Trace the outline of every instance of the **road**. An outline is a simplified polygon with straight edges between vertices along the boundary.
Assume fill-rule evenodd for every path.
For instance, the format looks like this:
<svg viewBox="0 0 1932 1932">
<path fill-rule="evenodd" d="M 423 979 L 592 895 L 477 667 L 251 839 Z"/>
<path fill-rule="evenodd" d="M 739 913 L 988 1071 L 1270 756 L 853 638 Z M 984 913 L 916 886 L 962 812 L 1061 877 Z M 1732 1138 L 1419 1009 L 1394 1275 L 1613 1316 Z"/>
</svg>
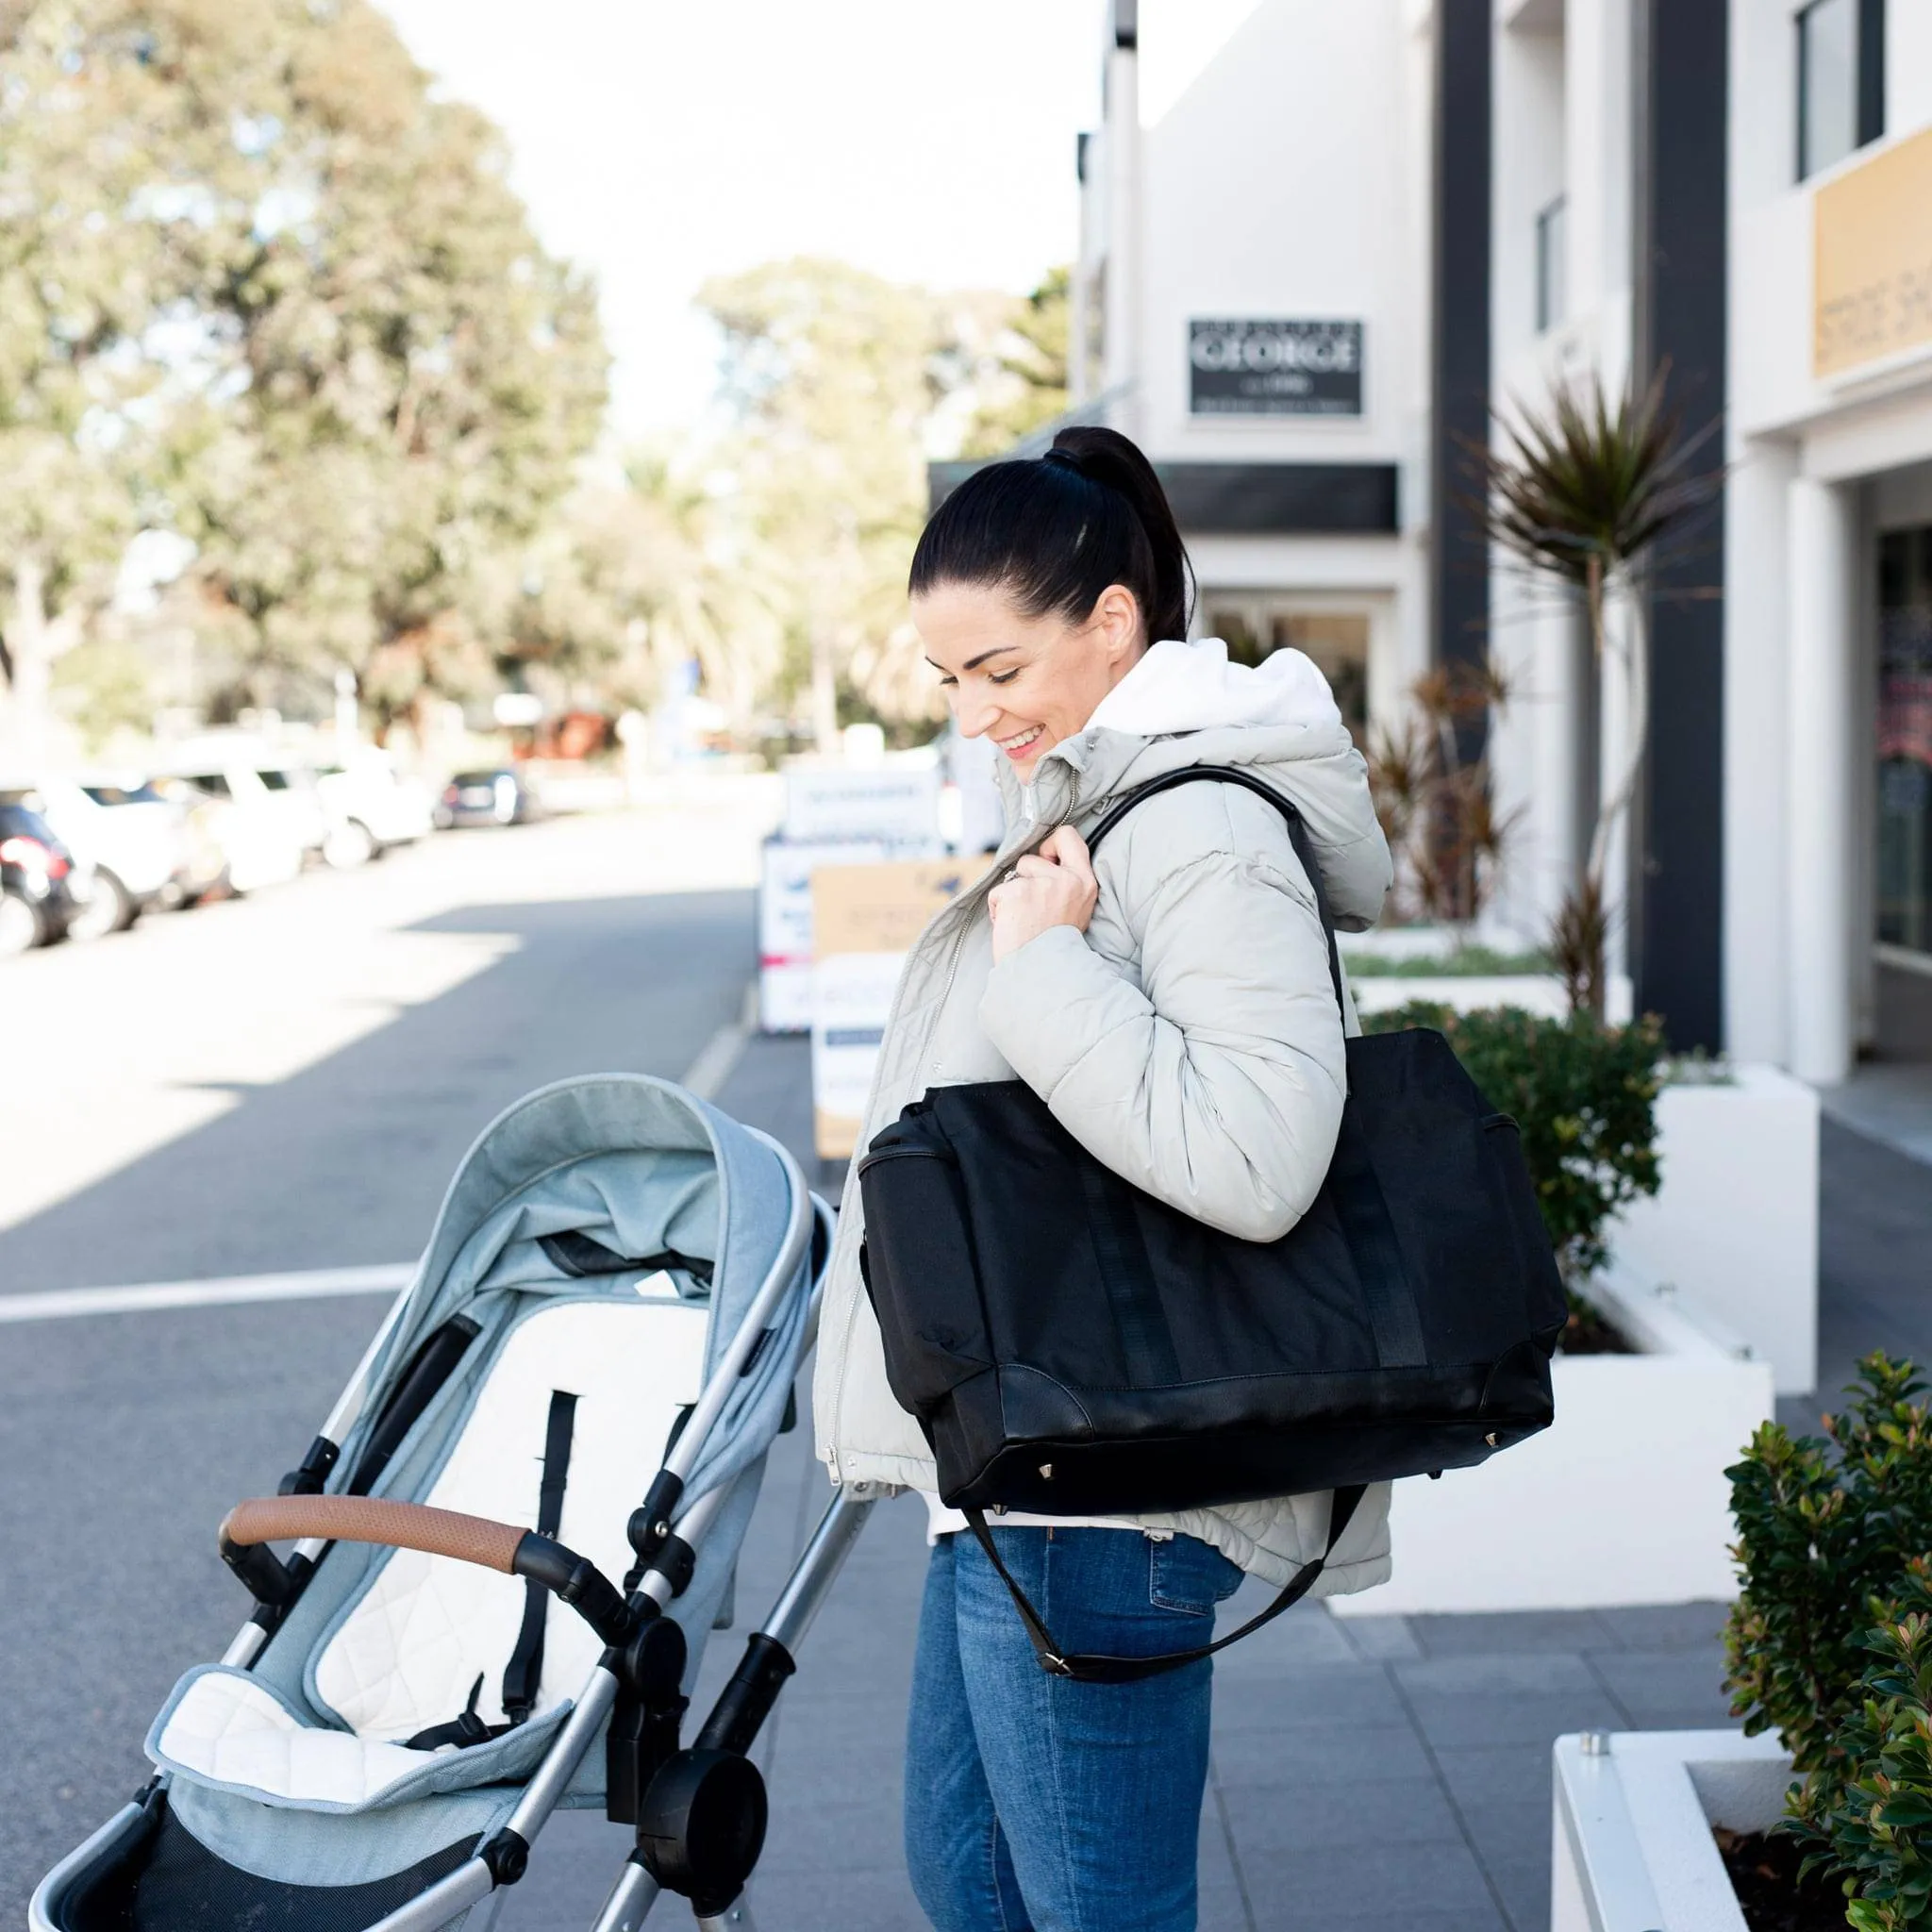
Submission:
<svg viewBox="0 0 1932 1932">
<path fill-rule="evenodd" d="M 503 1105 L 551 1078 L 615 1067 L 681 1077 L 741 1015 L 754 964 L 752 879 L 774 795 L 755 785 L 691 808 L 442 837 L 354 874 L 311 875 L 257 899 L 151 921 L 111 941 L 29 956 L 0 972 L 8 1046 L 0 1133 L 0 1925 L 20 1925 L 34 1879 L 142 1781 L 145 1727 L 181 1668 L 220 1652 L 244 1607 L 214 1555 L 212 1528 L 232 1500 L 269 1485 L 298 1456 L 381 1314 L 380 1295 L 6 1323 L 5 1302 L 59 1291 L 407 1261 L 421 1244 L 449 1177 L 474 1136 Z M 801 1053 L 792 1042 L 757 1042 L 724 1100 L 799 1139 L 808 1120 Z M 782 1532 L 748 1581 L 768 1588 L 822 1493 L 793 1441 L 769 1504 Z M 540 1871 L 519 1900 L 521 1924 L 546 1924 L 545 1900 L 576 1893 Z"/>
</svg>

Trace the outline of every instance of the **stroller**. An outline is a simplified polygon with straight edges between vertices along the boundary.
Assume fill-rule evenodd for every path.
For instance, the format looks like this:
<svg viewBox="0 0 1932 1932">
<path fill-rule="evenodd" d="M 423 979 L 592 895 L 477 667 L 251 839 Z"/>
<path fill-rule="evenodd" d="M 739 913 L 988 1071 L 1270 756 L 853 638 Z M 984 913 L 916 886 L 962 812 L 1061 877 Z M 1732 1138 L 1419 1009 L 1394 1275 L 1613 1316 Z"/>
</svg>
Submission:
<svg viewBox="0 0 1932 1932">
<path fill-rule="evenodd" d="M 523 1877 L 533 1840 L 558 1807 L 600 1807 L 637 1836 L 596 1924 L 599 1932 L 629 1932 L 666 1890 L 690 1898 L 700 1925 L 749 1925 L 741 1894 L 765 1836 L 765 1790 L 747 1752 L 794 1665 L 793 1654 L 873 1504 L 856 1490 L 835 1496 L 766 1622 L 689 1746 L 680 1727 L 707 1634 L 721 1618 L 772 1439 L 791 1420 L 792 1384 L 811 1336 L 831 1218 L 782 1147 L 665 1081 L 618 1074 L 563 1081 L 526 1096 L 484 1131 L 453 1179 L 423 1260 L 308 1453 L 275 1497 L 240 1503 L 221 1527 L 221 1553 L 257 1606 L 221 1662 L 187 1672 L 146 1739 L 157 1774 L 140 1794 L 42 1881 L 30 1907 L 31 1932 L 431 1932 Z"/>
</svg>

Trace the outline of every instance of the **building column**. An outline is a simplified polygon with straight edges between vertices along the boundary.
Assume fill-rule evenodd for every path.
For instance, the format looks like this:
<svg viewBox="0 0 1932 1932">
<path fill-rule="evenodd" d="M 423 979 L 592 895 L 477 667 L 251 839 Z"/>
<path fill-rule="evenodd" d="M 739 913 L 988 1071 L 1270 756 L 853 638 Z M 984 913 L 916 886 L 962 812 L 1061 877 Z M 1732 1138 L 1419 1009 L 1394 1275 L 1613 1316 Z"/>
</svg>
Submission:
<svg viewBox="0 0 1932 1932">
<path fill-rule="evenodd" d="M 1432 307 L 1430 352 L 1430 601 L 1433 657 L 1438 663 L 1481 664 L 1490 644 L 1490 561 L 1479 508 L 1470 503 L 1467 445 L 1490 440 L 1492 56 L 1491 0 L 1439 0 L 1435 16 L 1435 87 L 1432 171 Z M 1480 757 L 1485 734 L 1479 724 L 1463 732 L 1464 758 Z"/>
<path fill-rule="evenodd" d="M 1851 488 L 1797 476 L 1788 485 L 1789 723 L 1788 1002 L 1790 1071 L 1814 1084 L 1832 1084 L 1847 1078 L 1854 1057 L 1849 932 L 1854 902 L 1853 834 L 1857 821 L 1852 795 L 1851 731 L 1856 664 L 1854 608 L 1857 535 L 1857 499 Z"/>
<path fill-rule="evenodd" d="M 1647 573 L 1650 722 L 1647 756 L 1629 828 L 1628 946 L 1637 1008 L 1660 1013 L 1674 1047 L 1716 1049 L 1723 1043 L 1724 718 L 1723 604 L 1725 510 L 1721 497 L 1694 530 L 1666 543 Z M 1726 408 L 1728 321 L 1728 0 L 1642 0 L 1634 16 L 1638 42 L 1634 91 L 1634 374 L 1640 389 L 1668 363 L 1672 398 L 1690 434 L 1723 418 Z M 1708 443 L 1693 462 L 1716 468 L 1721 446 Z"/>
<path fill-rule="evenodd" d="M 1132 438 L 1143 434 L 1140 328 L 1143 291 L 1141 286 L 1141 136 L 1138 92 L 1138 0 L 1113 0 L 1111 31 L 1105 73 L 1107 138 L 1105 153 L 1108 244 L 1103 302 L 1103 388 L 1120 392 L 1108 408 L 1108 421 Z"/>
</svg>

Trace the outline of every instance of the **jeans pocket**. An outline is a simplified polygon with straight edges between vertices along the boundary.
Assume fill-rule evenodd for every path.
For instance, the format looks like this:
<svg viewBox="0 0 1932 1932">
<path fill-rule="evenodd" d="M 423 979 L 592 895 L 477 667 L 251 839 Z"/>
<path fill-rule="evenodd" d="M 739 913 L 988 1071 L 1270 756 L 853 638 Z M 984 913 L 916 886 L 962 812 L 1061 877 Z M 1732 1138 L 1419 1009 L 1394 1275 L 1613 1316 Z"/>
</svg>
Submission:
<svg viewBox="0 0 1932 1932">
<path fill-rule="evenodd" d="M 1178 1533 L 1165 1540 L 1147 1540 L 1150 1556 L 1150 1600 L 1155 1607 L 1190 1615 L 1211 1618 L 1218 1604 L 1232 1595 L 1243 1580 L 1243 1573 L 1236 1564 L 1203 1541 Z"/>
</svg>

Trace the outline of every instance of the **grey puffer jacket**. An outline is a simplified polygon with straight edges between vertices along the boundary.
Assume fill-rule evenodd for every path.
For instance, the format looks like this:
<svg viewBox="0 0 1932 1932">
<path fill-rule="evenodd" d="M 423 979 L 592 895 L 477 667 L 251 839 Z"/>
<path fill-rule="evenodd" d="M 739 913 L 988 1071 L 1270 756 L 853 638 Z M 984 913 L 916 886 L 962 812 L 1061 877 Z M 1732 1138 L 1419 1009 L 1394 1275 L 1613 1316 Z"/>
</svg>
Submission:
<svg viewBox="0 0 1932 1932">
<path fill-rule="evenodd" d="M 933 1085 L 1022 1077 L 1090 1152 L 1142 1190 L 1245 1240 L 1278 1239 L 1304 1214 L 1326 1173 L 1340 1122 L 1345 1076 L 1343 1036 L 1312 892 L 1279 814 L 1242 787 L 1207 783 L 1164 791 L 1126 816 L 1095 856 L 1099 901 L 1087 933 L 1058 926 L 993 965 L 986 894 L 1013 860 L 1063 822 L 1087 830 L 1120 794 L 1179 766 L 1243 766 L 1291 799 L 1302 813 L 1338 925 L 1358 931 L 1375 921 L 1391 880 L 1390 858 L 1370 800 L 1365 766 L 1312 664 L 1270 664 L 1276 686 L 1299 679 L 1297 700 L 1276 704 L 1213 643 L 1158 643 L 1114 693 L 1140 678 L 1139 705 L 1106 703 L 1091 726 L 1043 756 L 1028 801 L 1005 769 L 1010 834 L 988 874 L 932 921 L 907 959 L 887 1029 L 859 1146 Z M 863 1219 L 855 1169 L 844 1192 L 823 1314 L 814 1392 L 818 1453 L 837 1482 L 937 1489 L 933 1460 L 916 1422 L 893 1399 L 857 1261 Z M 1329 1515 L 1327 1493 L 1134 1519 L 1148 1530 L 1191 1533 L 1277 1588 L 1323 1549 Z M 1367 1495 L 1314 1593 L 1347 1593 L 1385 1581 L 1390 1572 L 1386 1485 Z M 1146 723 L 1151 715 L 1242 719 L 1159 735 L 1112 727 L 1110 717 Z"/>
</svg>

